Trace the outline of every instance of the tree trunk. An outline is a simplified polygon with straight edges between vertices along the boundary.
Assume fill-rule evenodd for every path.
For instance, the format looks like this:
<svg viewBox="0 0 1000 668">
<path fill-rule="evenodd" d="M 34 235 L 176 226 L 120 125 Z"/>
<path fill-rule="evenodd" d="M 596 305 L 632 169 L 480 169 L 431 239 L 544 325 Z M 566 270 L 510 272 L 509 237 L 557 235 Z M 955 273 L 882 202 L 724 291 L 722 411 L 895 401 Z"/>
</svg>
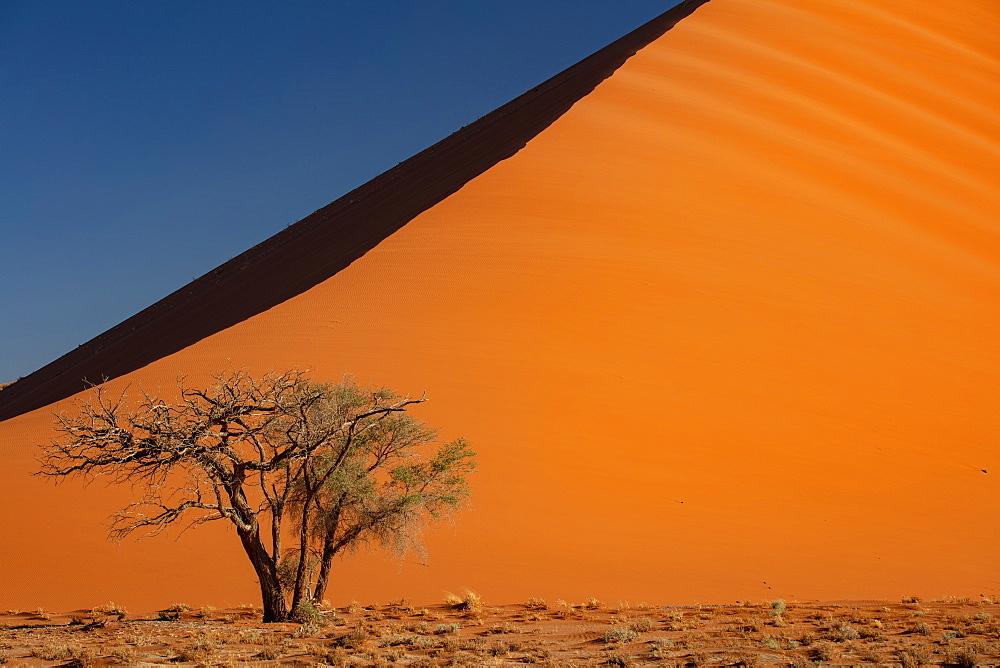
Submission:
<svg viewBox="0 0 1000 668">
<path fill-rule="evenodd" d="M 307 579 L 309 536 L 309 507 L 312 495 L 310 494 L 305 501 L 300 521 L 299 544 L 299 558 L 293 592 L 292 605 L 293 611 L 307 595 L 308 583 Z"/>
<path fill-rule="evenodd" d="M 324 600 L 329 578 L 333 558 L 336 554 L 334 534 L 334 531 L 328 531 L 324 539 L 323 550 L 321 558 L 321 564 L 314 591 L 313 600 L 320 601 Z"/>
<path fill-rule="evenodd" d="M 250 531 L 238 531 L 241 541 L 257 575 L 261 589 L 263 612 L 263 623 L 287 621 L 288 611 L 286 603 L 278 578 L 275 560 L 268 553 L 261 540 L 260 540 L 259 529 Z"/>
</svg>

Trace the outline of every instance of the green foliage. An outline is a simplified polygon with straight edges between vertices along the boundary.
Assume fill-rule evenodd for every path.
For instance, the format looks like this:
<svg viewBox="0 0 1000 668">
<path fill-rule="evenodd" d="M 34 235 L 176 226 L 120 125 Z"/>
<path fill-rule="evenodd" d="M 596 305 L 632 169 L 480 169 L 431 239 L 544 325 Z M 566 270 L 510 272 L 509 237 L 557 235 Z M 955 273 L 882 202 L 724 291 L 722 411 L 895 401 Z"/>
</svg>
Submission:
<svg viewBox="0 0 1000 668">
<path fill-rule="evenodd" d="M 215 383 L 202 390 L 179 383 L 179 398 L 165 399 L 142 392 L 136 401 L 106 395 L 99 386 L 92 399 L 79 405 L 79 414 L 57 416 L 61 439 L 42 446 L 40 474 L 58 479 L 75 476 L 133 483 L 143 495 L 113 516 L 110 535 L 115 541 L 135 532 L 155 535 L 180 522 L 193 526 L 222 519 L 233 524 L 260 583 L 265 621 L 280 621 L 288 617 L 288 595 L 294 611 L 309 600 L 323 600 L 334 557 L 368 542 L 402 555 L 411 550 L 422 552 L 421 526 L 457 509 L 470 495 L 467 478 L 475 469 L 475 454 L 463 438 L 436 446 L 437 432 L 410 415 L 409 408 L 426 400 L 403 397 L 386 388 L 364 388 L 348 378 L 339 383 L 314 382 L 300 369 L 254 377 L 245 369 L 213 376 Z"/>
<path fill-rule="evenodd" d="M 363 542 L 373 542 L 402 554 L 411 549 L 420 550 L 419 529 L 424 519 L 437 518 L 459 507 L 470 495 L 468 475 L 475 470 L 475 453 L 463 437 L 447 443 L 427 454 L 428 447 L 438 434 L 406 412 L 374 416 L 360 424 L 349 447 L 333 448 L 323 459 L 318 459 L 307 477 L 323 480 L 322 488 L 312 493 L 313 525 L 323 532 L 325 541 L 334 552 L 355 548 Z M 324 396 L 318 398 L 315 410 L 331 412 L 334 421 L 359 410 L 373 400 L 389 403 L 399 401 L 399 397 L 385 388 L 368 392 L 348 379 L 336 385 L 321 386 Z M 309 491 L 304 477 L 291 501 L 301 503 Z"/>
<path fill-rule="evenodd" d="M 295 622 L 305 625 L 309 625 L 318 627 L 322 625 L 323 619 L 318 609 L 312 601 L 308 599 L 301 599 L 292 610 L 290 615 L 290 619 Z"/>
</svg>

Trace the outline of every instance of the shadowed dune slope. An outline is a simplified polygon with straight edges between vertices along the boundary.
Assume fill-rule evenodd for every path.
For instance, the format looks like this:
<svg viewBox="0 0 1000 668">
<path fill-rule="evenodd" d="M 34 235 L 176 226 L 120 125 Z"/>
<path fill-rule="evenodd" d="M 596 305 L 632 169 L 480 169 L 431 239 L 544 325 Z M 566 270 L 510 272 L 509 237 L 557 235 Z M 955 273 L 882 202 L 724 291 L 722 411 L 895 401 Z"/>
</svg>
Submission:
<svg viewBox="0 0 1000 668">
<path fill-rule="evenodd" d="M 261 370 L 307 364 L 329 378 L 345 373 L 431 398 L 417 412 L 449 437 L 466 434 L 481 452 L 473 505 L 456 525 L 430 535 L 430 564 L 396 563 L 364 554 L 340 567 L 331 594 L 342 600 L 433 599 L 443 589 L 470 586 L 496 602 L 537 596 L 686 602 L 760 598 L 870 598 L 920 595 L 1000 595 L 1000 483 L 1000 116 L 1000 7 L 991 1 L 713 0 L 640 51 L 508 160 L 499 162 L 397 230 L 349 266 L 303 293 L 110 383 L 168 387 L 180 372 L 196 379 L 230 364 Z M 0 423 L 4 455 L 2 525 L 14 550 L 0 551 L 8 605 L 74 606 L 114 598 L 145 607 L 176 601 L 237 603 L 255 596 L 250 568 L 222 526 L 191 532 L 178 544 L 161 539 L 114 548 L 104 545 L 99 523 L 125 496 L 124 490 L 46 486 L 24 474 L 33 467 L 31 444 L 47 437 L 51 406 Z"/>
<path fill-rule="evenodd" d="M 471 179 L 517 151 L 621 65 L 629 57 L 708 0 L 687 0 L 529 91 L 238 256 L 28 376 L 0 394 L 0 421 L 63 399 L 90 386 L 123 375 L 281 303 L 330 278 L 423 211 L 455 192 Z"/>
</svg>

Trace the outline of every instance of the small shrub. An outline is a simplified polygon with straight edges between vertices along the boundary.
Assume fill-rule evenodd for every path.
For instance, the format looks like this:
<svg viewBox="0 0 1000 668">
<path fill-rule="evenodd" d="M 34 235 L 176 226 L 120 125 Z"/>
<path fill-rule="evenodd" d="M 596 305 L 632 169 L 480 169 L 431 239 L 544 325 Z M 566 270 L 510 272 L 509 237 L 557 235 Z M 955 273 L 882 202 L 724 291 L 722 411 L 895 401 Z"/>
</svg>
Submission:
<svg viewBox="0 0 1000 668">
<path fill-rule="evenodd" d="M 128 614 L 127 613 L 126 607 L 110 602 L 106 604 L 92 608 L 91 612 L 95 614 L 108 615 L 115 615 L 123 617 Z"/>
<path fill-rule="evenodd" d="M 32 649 L 30 653 L 31 656 L 45 661 L 54 661 L 65 660 L 71 657 L 75 647 L 66 643 L 59 643 L 52 641 L 48 641 L 40 646 Z"/>
<path fill-rule="evenodd" d="M 787 605 L 785 601 L 781 599 L 778 599 L 771 602 L 771 615 L 775 617 L 779 617 L 785 613 L 787 609 Z"/>
<path fill-rule="evenodd" d="M 435 638 L 428 636 L 415 636 L 412 645 L 418 649 L 429 649 L 438 646 L 438 642 Z"/>
<path fill-rule="evenodd" d="M 511 645 L 502 639 L 495 639 L 488 644 L 485 651 L 490 655 L 496 657 L 502 657 L 507 655 L 511 650 Z"/>
<path fill-rule="evenodd" d="M 929 651 L 921 647 L 911 646 L 897 651 L 897 655 L 903 668 L 914 668 L 931 662 L 932 657 Z"/>
<path fill-rule="evenodd" d="M 951 662 L 960 668 L 975 668 L 979 660 L 979 654 L 971 647 L 967 646 L 959 650 L 954 655 Z"/>
<path fill-rule="evenodd" d="M 445 592 L 444 597 L 445 604 L 456 610 L 461 610 L 469 612 L 477 612 L 481 610 L 483 606 L 483 602 L 479 594 L 469 589 L 465 589 L 460 597 L 450 592 Z"/>
<path fill-rule="evenodd" d="M 674 643 L 670 638 L 657 637 L 649 640 L 650 648 L 650 654 L 652 658 L 657 659 L 666 658 L 668 653 L 674 645 Z"/>
<path fill-rule="evenodd" d="M 482 610 L 484 604 L 479 594 L 471 590 L 466 589 L 463 593 L 462 603 L 458 608 L 470 612 L 477 612 Z"/>
<path fill-rule="evenodd" d="M 625 668 L 629 667 L 633 665 L 633 659 L 629 654 L 621 652 L 610 652 L 605 657 L 603 665 L 614 666 Z"/>
<path fill-rule="evenodd" d="M 412 644 L 416 636 L 407 634 L 391 633 L 391 634 L 383 636 L 379 639 L 379 647 L 392 647 Z"/>
<path fill-rule="evenodd" d="M 882 656 L 876 647 L 866 646 L 861 649 L 858 656 L 867 663 L 880 664 L 883 662 Z"/>
<path fill-rule="evenodd" d="M 519 633 L 518 627 L 510 622 L 506 621 L 493 625 L 485 632 L 491 634 L 515 634 Z"/>
<path fill-rule="evenodd" d="M 320 636 L 321 630 L 320 625 L 312 622 L 307 622 L 302 624 L 292 632 L 292 638 L 315 637 Z"/>
<path fill-rule="evenodd" d="M 300 624 L 310 624 L 319 627 L 323 625 L 323 618 L 319 610 L 311 600 L 305 599 L 301 599 L 291 612 L 290 619 Z"/>
<path fill-rule="evenodd" d="M 137 661 L 137 653 L 134 648 L 126 646 L 112 648 L 109 653 L 109 657 L 117 663 L 128 665 L 135 665 Z"/>
<path fill-rule="evenodd" d="M 544 598 L 531 597 L 525 604 L 525 608 L 528 610 L 546 610 L 548 607 L 547 603 Z"/>
<path fill-rule="evenodd" d="M 359 625 L 336 641 L 341 646 L 350 649 L 360 649 L 372 636 L 368 628 L 362 625 Z"/>
<path fill-rule="evenodd" d="M 409 631 L 420 634 L 425 635 L 432 633 L 431 625 L 426 621 L 422 621 L 415 624 L 410 625 L 408 628 Z"/>
<path fill-rule="evenodd" d="M 202 619 L 206 619 L 210 617 L 212 613 L 216 612 L 216 607 L 209 605 L 204 605 L 197 609 L 193 614 L 197 617 Z"/>
<path fill-rule="evenodd" d="M 332 666 L 347 666 L 348 654 L 342 647 L 319 647 L 312 651 L 312 655 L 318 659 L 320 663 Z"/>
<path fill-rule="evenodd" d="M 260 631 L 255 629 L 253 630 L 240 631 L 239 636 L 239 642 L 249 645 L 264 645 L 264 634 Z"/>
<path fill-rule="evenodd" d="M 820 642 L 813 645 L 810 652 L 812 658 L 816 661 L 822 661 L 824 662 L 832 660 L 835 654 L 833 646 L 825 642 Z"/>
<path fill-rule="evenodd" d="M 188 612 L 192 610 L 192 607 L 184 603 L 177 603 L 172 605 L 165 609 L 166 612 L 172 612 L 177 613 Z"/>
<path fill-rule="evenodd" d="M 835 639 L 842 642 L 858 639 L 860 637 L 860 633 L 854 628 L 850 622 L 843 622 L 835 625 L 834 630 Z"/>
<path fill-rule="evenodd" d="M 187 646 L 176 651 L 176 658 L 179 662 L 188 663 L 205 663 L 211 655 L 211 651 L 207 648 L 194 646 Z"/>
<path fill-rule="evenodd" d="M 603 602 L 602 602 L 596 598 L 592 597 L 583 604 L 583 607 L 589 610 L 595 610 L 599 609 L 603 607 Z"/>
<path fill-rule="evenodd" d="M 922 620 L 918 620 L 911 628 L 909 632 L 922 635 L 929 635 L 931 630 L 929 626 L 924 622 Z"/>
<path fill-rule="evenodd" d="M 630 629 L 638 633 L 642 633 L 652 631 L 654 627 L 652 620 L 647 617 L 642 617 L 633 621 L 628 625 Z"/>
<path fill-rule="evenodd" d="M 460 625 L 456 623 L 449 623 L 445 624 L 438 624 L 435 630 L 435 633 L 440 635 L 443 634 L 456 633 L 460 629 Z"/>
<path fill-rule="evenodd" d="M 603 639 L 605 643 L 627 643 L 635 641 L 639 636 L 638 632 L 629 627 L 622 626 L 618 626 L 604 634 Z"/>
</svg>

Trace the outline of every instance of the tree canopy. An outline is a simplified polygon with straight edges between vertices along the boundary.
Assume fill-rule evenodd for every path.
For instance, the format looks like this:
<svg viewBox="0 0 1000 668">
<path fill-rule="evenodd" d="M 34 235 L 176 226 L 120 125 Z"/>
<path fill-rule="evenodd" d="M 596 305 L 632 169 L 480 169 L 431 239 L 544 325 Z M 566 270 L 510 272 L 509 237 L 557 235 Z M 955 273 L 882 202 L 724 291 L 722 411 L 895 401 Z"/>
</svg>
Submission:
<svg viewBox="0 0 1000 668">
<path fill-rule="evenodd" d="M 218 520 L 231 522 L 260 582 L 265 621 L 282 621 L 303 603 L 324 598 L 334 558 L 368 542 L 401 553 L 422 549 L 421 526 L 460 507 L 469 497 L 468 477 L 475 469 L 475 454 L 463 437 L 434 447 L 438 434 L 407 411 L 427 398 L 405 398 L 386 388 L 363 388 L 348 378 L 337 384 L 315 382 L 298 369 L 256 377 L 244 370 L 214 375 L 212 384 L 202 390 L 180 383 L 178 399 L 172 401 L 143 392 L 132 402 L 125 393 L 111 399 L 101 388 L 73 414 L 57 416 L 58 438 L 41 450 L 39 474 L 55 478 L 103 476 L 114 483 L 130 483 L 142 496 L 114 515 L 109 536 L 116 541 L 134 533 L 155 535 L 178 523 L 187 528 Z"/>
</svg>

